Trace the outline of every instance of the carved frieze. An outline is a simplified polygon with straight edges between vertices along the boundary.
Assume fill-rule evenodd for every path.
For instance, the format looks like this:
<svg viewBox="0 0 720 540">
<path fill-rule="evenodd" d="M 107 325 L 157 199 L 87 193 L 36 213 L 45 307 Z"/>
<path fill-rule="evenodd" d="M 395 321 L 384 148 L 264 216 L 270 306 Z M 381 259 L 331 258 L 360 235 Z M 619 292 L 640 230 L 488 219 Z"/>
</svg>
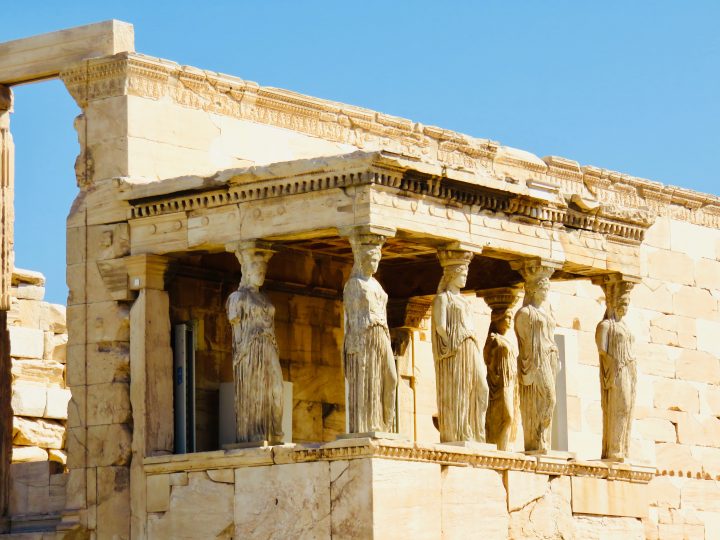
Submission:
<svg viewBox="0 0 720 540">
<path fill-rule="evenodd" d="M 601 209 L 591 213 L 585 212 L 573 205 L 567 205 L 556 189 L 547 191 L 551 200 L 510 193 L 502 193 L 469 183 L 442 180 L 412 171 L 410 163 L 392 162 L 384 153 L 358 153 L 356 161 L 367 163 L 361 168 L 348 166 L 352 162 L 346 157 L 342 163 L 338 158 L 337 172 L 304 173 L 302 164 L 298 165 L 297 176 L 273 177 L 270 168 L 266 171 L 256 167 L 245 170 L 240 169 L 226 181 L 226 185 L 179 196 L 154 197 L 150 200 L 131 200 L 130 218 L 144 218 L 178 212 L 206 209 L 308 193 L 362 186 L 375 186 L 395 189 L 397 194 L 407 197 L 430 198 L 449 207 L 443 212 L 451 212 L 451 206 L 474 215 L 490 212 L 499 213 L 506 219 L 502 222 L 511 227 L 521 227 L 521 222 L 557 224 L 570 228 L 596 231 L 630 244 L 640 244 L 653 217 L 642 209 L 624 209 L 615 205 L 602 205 Z M 263 177 L 261 181 L 243 181 L 247 177 Z M 373 161 L 366 158 L 376 156 Z"/>
<path fill-rule="evenodd" d="M 507 167 L 519 171 L 526 171 L 526 177 L 557 185 L 564 193 L 585 195 L 588 191 L 602 202 L 619 204 L 627 207 L 648 208 L 663 215 L 682 215 L 683 219 L 713 226 L 717 226 L 717 218 L 695 211 L 719 202 L 717 197 L 670 186 L 591 166 L 579 167 L 575 161 L 555 156 L 540 159 L 526 152 L 502 146 L 496 142 L 471 137 L 462 134 L 361 108 L 302 95 L 285 90 L 260 86 L 254 82 L 131 53 L 123 53 L 113 56 L 91 60 L 60 74 L 67 88 L 82 108 L 91 100 L 123 95 L 131 95 L 156 99 L 168 97 L 180 105 L 237 118 L 281 127 L 329 140 L 353 145 L 359 148 L 379 147 L 391 152 L 428 162 L 437 162 L 449 168 L 494 174 L 496 167 L 501 173 Z M 657 199 L 669 196 L 672 204 L 664 206 L 656 204 Z M 524 182 L 527 178 L 512 178 L 513 182 Z M 502 173 L 498 180 L 506 180 Z"/>
</svg>

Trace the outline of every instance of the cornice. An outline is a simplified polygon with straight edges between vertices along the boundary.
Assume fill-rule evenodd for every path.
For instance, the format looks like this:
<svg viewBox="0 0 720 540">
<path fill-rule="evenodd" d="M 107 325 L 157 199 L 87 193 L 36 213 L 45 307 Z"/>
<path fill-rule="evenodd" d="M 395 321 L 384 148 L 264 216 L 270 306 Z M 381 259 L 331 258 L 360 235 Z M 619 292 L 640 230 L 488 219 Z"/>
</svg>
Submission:
<svg viewBox="0 0 720 540">
<path fill-rule="evenodd" d="M 540 177 L 557 184 L 565 195 L 593 195 L 599 202 L 640 209 L 649 208 L 653 213 L 712 227 L 720 228 L 720 197 L 671 186 L 592 166 L 581 167 L 575 161 L 550 155 L 541 160 L 532 154 L 490 141 L 353 106 L 303 95 L 287 90 L 260 86 L 256 83 L 227 75 L 203 70 L 135 53 L 122 53 L 118 55 L 85 61 L 60 75 L 81 108 L 92 100 L 124 95 L 156 99 L 168 97 L 182 106 L 283 128 L 368 150 L 380 149 L 457 170 L 492 175 L 501 180 L 508 178 L 517 183 Z"/>
<path fill-rule="evenodd" d="M 145 458 L 144 469 L 148 475 L 187 471 L 245 467 L 280 464 L 286 464 L 370 458 L 431 463 L 455 466 L 469 466 L 500 471 L 510 470 L 569 476 L 584 476 L 637 483 L 649 483 L 656 474 L 656 468 L 625 463 L 612 463 L 597 461 L 567 461 L 539 456 L 529 456 L 519 453 L 467 448 L 439 444 L 417 443 L 380 439 L 368 439 L 360 438 L 340 440 L 328 443 L 307 445 L 293 444 L 271 447 L 253 448 Z"/>
<path fill-rule="evenodd" d="M 473 213 L 498 212 L 520 221 L 564 226 L 569 229 L 594 231 L 614 241 L 636 245 L 642 242 L 646 230 L 653 223 L 653 216 L 647 211 L 601 204 L 591 214 L 570 206 L 554 192 L 548 192 L 548 200 L 524 193 L 500 191 L 498 187 L 493 188 L 421 173 L 379 153 L 356 152 L 354 157 L 322 158 L 323 165 L 337 163 L 337 170 L 327 166 L 313 173 L 313 160 L 300 161 L 293 174 L 290 164 L 274 164 L 265 168 L 257 167 L 233 170 L 234 176 L 220 174 L 205 180 L 186 177 L 181 179 L 190 191 L 179 193 L 162 193 L 161 187 L 179 185 L 172 179 L 155 185 L 155 190 L 142 186 L 134 187 L 126 183 L 127 193 L 122 196 L 130 201 L 129 219 L 147 218 L 187 211 L 193 211 L 335 189 L 344 189 L 361 186 L 371 186 L 389 190 L 399 196 L 435 199 L 447 205 L 464 208 Z"/>
</svg>

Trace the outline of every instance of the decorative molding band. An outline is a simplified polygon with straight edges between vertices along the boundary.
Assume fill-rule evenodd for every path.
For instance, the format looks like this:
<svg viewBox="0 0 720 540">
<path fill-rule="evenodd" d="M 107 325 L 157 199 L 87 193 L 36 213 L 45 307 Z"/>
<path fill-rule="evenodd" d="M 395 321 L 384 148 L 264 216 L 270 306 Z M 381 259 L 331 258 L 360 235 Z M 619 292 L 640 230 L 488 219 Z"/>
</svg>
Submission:
<svg viewBox="0 0 720 540">
<path fill-rule="evenodd" d="M 353 106 L 312 97 L 281 89 L 260 86 L 253 82 L 134 53 L 122 53 L 117 55 L 85 61 L 60 75 L 70 92 L 81 108 L 93 100 L 125 95 L 159 99 L 166 96 L 183 106 L 292 130 L 328 140 L 352 145 L 361 149 L 378 148 L 459 170 L 479 171 L 516 182 L 540 177 L 559 186 L 566 195 L 592 193 L 597 201 L 635 208 L 649 207 L 653 213 L 713 227 L 720 227 L 720 197 L 671 186 L 592 166 L 581 167 L 576 161 L 550 155 L 540 160 L 531 154 L 490 141 Z M 507 166 L 517 171 L 507 177 Z"/>
<path fill-rule="evenodd" d="M 146 474 L 161 474 L 174 472 L 312 462 L 372 458 L 433 463 L 443 465 L 480 467 L 499 471 L 510 470 L 569 476 L 586 476 L 638 483 L 648 483 L 657 474 L 654 467 L 594 461 L 563 461 L 511 452 L 476 450 L 439 444 L 427 444 L 377 439 L 360 438 L 339 440 L 321 445 L 288 445 L 166 456 L 149 457 L 143 461 Z"/>
<path fill-rule="evenodd" d="M 560 224 L 570 229 L 581 229 L 596 232 L 608 237 L 613 241 L 635 245 L 640 244 L 648 227 L 652 224 L 654 218 L 649 212 L 637 209 L 624 209 L 614 206 L 599 206 L 591 215 L 560 204 L 526 196 L 502 192 L 496 192 L 471 184 L 423 175 L 411 170 L 409 175 L 397 170 L 386 169 L 376 165 L 368 169 L 351 172 L 304 174 L 297 177 L 284 177 L 243 184 L 233 183 L 231 178 L 226 187 L 200 191 L 191 194 L 158 196 L 147 199 L 131 200 L 130 219 L 144 218 L 180 212 L 211 208 L 332 189 L 372 185 L 393 189 L 397 194 L 436 198 L 447 205 L 466 207 L 475 214 L 484 211 L 500 212 L 524 221 Z"/>
</svg>

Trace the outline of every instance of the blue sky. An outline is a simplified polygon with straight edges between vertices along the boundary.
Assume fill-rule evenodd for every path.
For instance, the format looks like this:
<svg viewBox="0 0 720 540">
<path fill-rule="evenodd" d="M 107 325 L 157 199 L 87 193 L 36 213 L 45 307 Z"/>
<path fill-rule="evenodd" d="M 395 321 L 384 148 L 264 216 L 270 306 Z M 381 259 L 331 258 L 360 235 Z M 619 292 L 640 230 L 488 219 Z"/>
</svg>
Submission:
<svg viewBox="0 0 720 540">
<path fill-rule="evenodd" d="M 720 142 L 720 1 L 542 1 L 413 2 L 205 1 L 40 1 L 4 2 L 0 24 L 0 42 L 54 30 L 114 18 L 134 23 L 137 51 L 295 91 L 352 104 L 493 140 L 542 155 L 559 155 L 590 164 L 709 193 L 720 194 L 716 164 Z M 72 121 L 79 111 L 59 81 L 18 87 L 12 127 L 16 143 L 16 265 L 43 271 L 48 279 L 47 300 L 65 303 L 65 219 L 76 192 L 73 165 L 78 149 Z"/>
</svg>

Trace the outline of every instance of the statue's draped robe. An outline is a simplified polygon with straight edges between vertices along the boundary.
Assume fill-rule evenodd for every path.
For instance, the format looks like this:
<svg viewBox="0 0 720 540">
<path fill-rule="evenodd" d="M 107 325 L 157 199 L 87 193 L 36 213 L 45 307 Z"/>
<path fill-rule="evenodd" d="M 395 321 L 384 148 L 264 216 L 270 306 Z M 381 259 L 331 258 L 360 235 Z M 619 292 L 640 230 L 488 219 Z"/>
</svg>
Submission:
<svg viewBox="0 0 720 540">
<path fill-rule="evenodd" d="M 473 317 L 470 303 L 459 294 L 444 292 L 437 295 L 434 302 L 444 302 L 447 342 L 444 344 L 437 332 L 436 322 L 434 317 L 432 339 L 435 362 L 437 395 L 440 436 L 441 442 L 451 442 L 468 441 L 485 442 L 485 418 L 488 396 L 485 367 L 473 329 Z"/>
<path fill-rule="evenodd" d="M 384 432 L 394 431 L 397 376 L 387 321 L 387 295 L 377 281 L 371 277 L 367 279 L 352 275 L 344 287 L 345 335 L 343 357 L 343 365 L 348 387 L 347 405 L 349 429 L 349 433 Z"/>
<path fill-rule="evenodd" d="M 529 304 L 520 309 L 516 315 L 515 328 L 519 346 L 518 365 L 518 372 L 520 392 L 520 406 L 526 451 L 540 451 L 545 452 L 551 449 L 551 424 L 556 401 L 555 382 L 558 370 L 558 351 L 554 341 L 555 322 L 551 313 Z"/>
<path fill-rule="evenodd" d="M 510 445 L 516 434 L 519 394 L 517 379 L 517 353 L 513 344 L 508 338 L 498 332 L 490 332 L 483 350 L 483 354 L 487 368 L 487 378 L 489 390 L 489 397 L 486 421 L 486 434 L 487 442 L 497 444 L 500 450 L 511 450 Z"/>
<path fill-rule="evenodd" d="M 241 287 L 230 295 L 227 302 L 227 312 L 233 332 L 233 360 L 237 438 L 237 442 L 255 442 L 264 440 L 278 442 L 282 440 L 282 407 L 283 403 L 282 386 L 282 375 L 274 329 L 274 308 L 267 298 L 259 292 L 248 288 Z"/>
<path fill-rule="evenodd" d="M 629 456 L 629 444 L 636 391 L 637 371 L 636 362 L 633 356 L 633 337 L 625 322 L 606 319 L 600 323 L 599 328 L 605 326 L 607 333 L 607 351 L 600 352 L 601 403 L 603 414 L 603 426 L 602 459 L 623 459 Z"/>
</svg>

